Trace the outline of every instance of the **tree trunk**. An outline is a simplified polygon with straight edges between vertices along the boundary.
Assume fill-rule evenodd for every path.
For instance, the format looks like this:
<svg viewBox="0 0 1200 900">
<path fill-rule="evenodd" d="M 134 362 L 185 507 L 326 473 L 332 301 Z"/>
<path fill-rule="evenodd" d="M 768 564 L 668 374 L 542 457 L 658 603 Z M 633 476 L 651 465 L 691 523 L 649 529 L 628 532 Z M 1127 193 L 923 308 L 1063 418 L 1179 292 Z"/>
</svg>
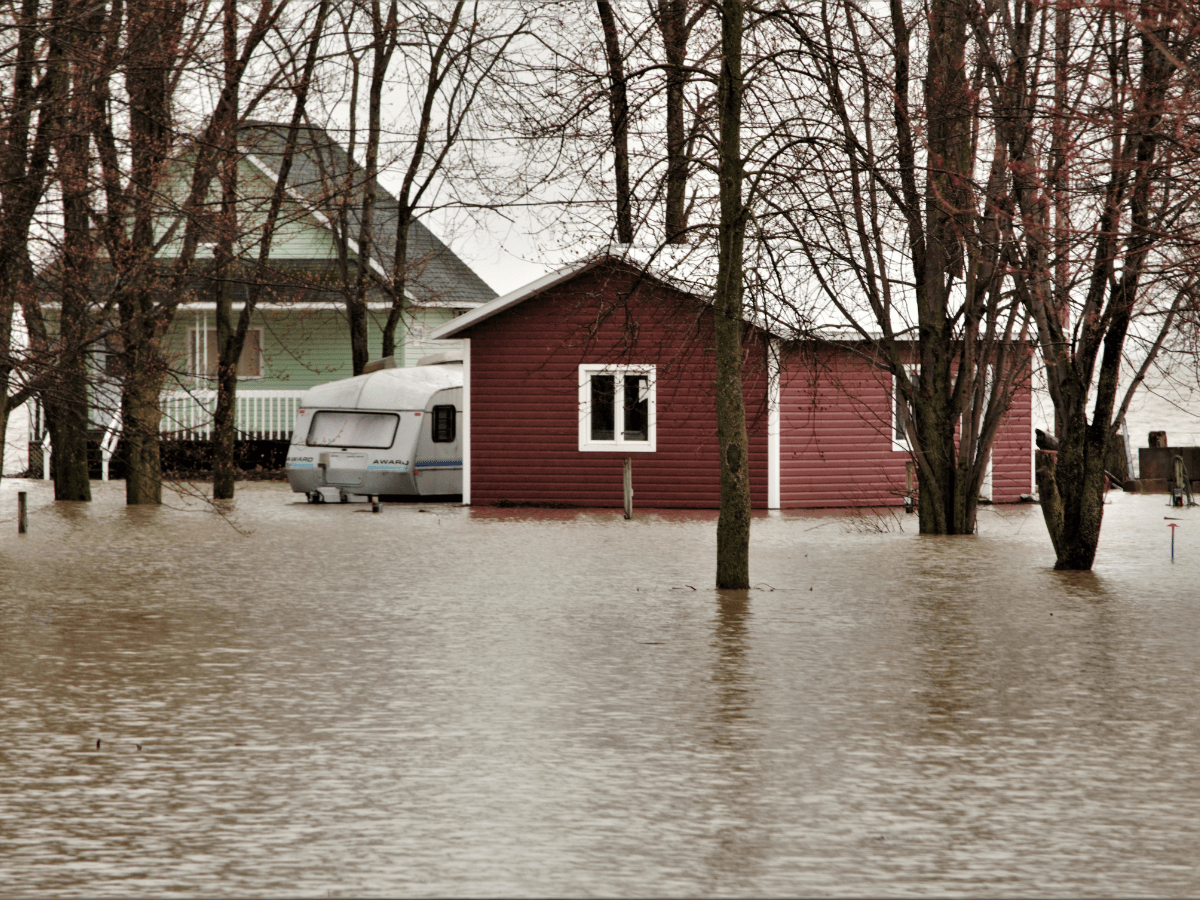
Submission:
<svg viewBox="0 0 1200 900">
<path fill-rule="evenodd" d="M 626 80 L 615 18 L 609 0 L 596 0 L 604 37 L 609 73 L 610 87 L 609 104 L 613 143 L 617 238 L 619 243 L 628 245 L 633 242 L 633 231 L 629 174 L 628 125 L 628 106 Z"/>
<path fill-rule="evenodd" d="M 686 195 L 687 173 L 687 140 L 684 112 L 684 90 L 687 80 L 685 65 L 687 38 L 687 0 L 658 0 L 658 17 L 666 58 L 666 137 L 667 167 L 666 176 L 665 239 L 668 244 L 686 242 L 687 216 Z"/>
<path fill-rule="evenodd" d="M 53 396 L 47 396 L 44 403 L 53 452 L 52 462 L 55 500 L 76 501 L 91 501 L 87 454 L 88 402 L 88 385 L 86 367 L 82 356 L 78 355 L 62 368 L 52 388 Z"/>
<path fill-rule="evenodd" d="M 394 250 L 394 264 L 390 286 L 392 300 L 388 317 L 383 328 L 382 341 L 382 358 L 393 357 L 396 353 L 396 332 L 403 317 L 408 273 L 407 268 L 408 240 L 412 215 L 410 210 L 398 204 L 397 237 Z"/>
<path fill-rule="evenodd" d="M 966 34 L 965 10 L 958 0 L 934 0 L 930 12 L 929 60 L 925 88 L 929 158 L 925 195 L 925 259 L 916 279 L 919 334 L 920 376 L 913 418 L 919 442 L 918 461 L 921 473 L 920 532 L 924 534 L 973 534 L 976 498 L 965 496 L 968 488 L 959 470 L 955 427 L 962 409 L 954 400 L 954 327 L 950 315 L 952 281 L 963 274 L 965 253 L 963 214 L 972 203 L 965 188 L 971 175 L 970 108 L 964 65 Z"/>
<path fill-rule="evenodd" d="M 7 425 L 11 412 L 8 399 L 6 379 L 0 377 L 0 483 L 3 478 L 3 463 L 5 458 Z M 2 337 L 2 331 L 0 331 L 0 337 Z"/>
<path fill-rule="evenodd" d="M 236 432 L 237 361 L 235 356 L 229 363 L 223 353 L 233 353 L 236 343 L 236 330 L 229 327 L 228 315 L 225 317 L 224 328 L 218 328 L 219 357 L 217 401 L 213 423 L 212 469 L 213 487 L 213 498 L 217 500 L 231 500 L 234 496 L 237 473 L 234 458 Z"/>
<path fill-rule="evenodd" d="M 1036 475 L 1043 516 L 1056 555 L 1055 570 L 1090 570 L 1093 565 L 1103 517 L 1104 474 L 1103 467 L 1108 441 L 1103 435 L 1104 429 L 1093 429 L 1086 421 L 1086 393 L 1075 390 L 1070 402 L 1071 409 L 1060 420 L 1057 452 L 1038 450 Z"/>
<path fill-rule="evenodd" d="M 743 349 L 742 340 L 743 310 L 743 246 L 747 216 L 742 197 L 743 163 L 740 144 L 742 89 L 741 53 L 744 10 L 742 0 L 722 0 L 720 7 L 722 38 L 722 61 L 719 82 L 719 168 L 720 220 L 718 230 L 718 274 L 714 305 L 716 349 L 716 405 L 721 471 L 721 498 L 717 532 L 717 588 L 722 589 L 749 589 L 749 574 L 750 502 L 748 442 L 742 386 Z"/>
<path fill-rule="evenodd" d="M 164 370 L 155 364 L 139 370 L 138 364 L 147 362 L 134 355 L 128 355 L 122 394 L 123 435 L 126 446 L 126 501 L 128 505 L 162 504 L 162 480 L 159 435 L 161 417 L 160 396 L 164 381 Z"/>
<path fill-rule="evenodd" d="M 87 454 L 88 404 L 87 351 L 90 331 L 88 305 L 92 272 L 92 244 L 87 200 L 91 193 L 88 129 L 86 111 L 90 105 L 86 75 L 76 71 L 65 137 L 59 140 L 59 177 L 63 209 L 63 242 L 59 349 L 60 371 L 44 403 L 52 439 L 55 494 L 55 500 L 91 501 Z"/>
</svg>

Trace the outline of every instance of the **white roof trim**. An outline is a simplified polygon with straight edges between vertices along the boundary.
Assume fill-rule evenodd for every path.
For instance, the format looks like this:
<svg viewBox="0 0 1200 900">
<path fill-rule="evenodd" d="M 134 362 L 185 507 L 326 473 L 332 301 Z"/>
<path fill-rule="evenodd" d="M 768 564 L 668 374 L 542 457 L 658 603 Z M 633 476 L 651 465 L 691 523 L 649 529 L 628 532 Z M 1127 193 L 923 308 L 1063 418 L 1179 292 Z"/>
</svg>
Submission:
<svg viewBox="0 0 1200 900">
<path fill-rule="evenodd" d="M 590 255 L 536 280 L 508 294 L 493 300 L 472 311 L 444 324 L 430 333 L 429 340 L 454 337 L 465 330 L 522 302 L 603 262 L 611 260 L 625 260 L 618 244 L 616 253 L 609 250 Z M 744 320 L 768 333 L 780 336 L 761 315 L 748 310 Z M 672 287 L 669 277 L 662 276 L 643 266 L 639 265 L 653 277 Z M 677 287 L 674 289 L 688 292 L 687 287 Z"/>
<path fill-rule="evenodd" d="M 569 265 L 539 278 L 516 290 L 486 303 L 468 313 L 442 325 L 429 334 L 429 339 L 439 339 L 451 337 L 516 305 L 610 258 L 607 254 L 588 256 Z"/>
<path fill-rule="evenodd" d="M 291 310 L 315 310 L 344 311 L 344 303 L 339 299 L 330 301 L 258 302 L 256 310 L 275 312 L 285 312 Z M 446 301 L 431 301 L 426 303 L 410 303 L 406 305 L 405 310 L 418 310 L 443 308 L 456 309 L 473 309 L 483 304 L 470 302 Z M 178 304 L 175 309 L 185 311 L 204 311 L 217 309 L 215 301 L 191 301 Z M 390 302 L 368 302 L 365 308 L 375 311 L 386 311 L 392 308 Z M 233 310 L 241 310 L 244 306 L 243 302 L 234 302 Z"/>
<path fill-rule="evenodd" d="M 337 238 L 337 231 L 331 220 L 318 208 L 298 191 L 285 185 L 285 192 L 332 234 Z M 261 171 L 274 183 L 278 183 L 280 175 L 252 153 L 246 153 L 245 158 Z M 370 257 L 368 261 L 371 269 L 381 278 L 386 280 L 388 276 L 380 264 L 374 257 Z M 358 246 L 356 261 L 362 257 L 362 248 L 360 242 L 354 241 Z"/>
</svg>

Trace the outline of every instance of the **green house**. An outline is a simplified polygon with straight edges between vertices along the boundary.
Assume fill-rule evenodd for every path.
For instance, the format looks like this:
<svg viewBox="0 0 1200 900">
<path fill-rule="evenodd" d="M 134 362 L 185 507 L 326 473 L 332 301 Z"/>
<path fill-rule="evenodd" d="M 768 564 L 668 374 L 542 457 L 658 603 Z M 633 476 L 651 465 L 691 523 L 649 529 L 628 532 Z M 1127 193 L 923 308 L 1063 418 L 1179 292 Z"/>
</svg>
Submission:
<svg viewBox="0 0 1200 900">
<path fill-rule="evenodd" d="M 352 376 L 350 337 L 345 308 L 346 292 L 352 289 L 359 257 L 354 251 L 339 259 L 339 230 L 352 237 L 342 245 L 356 249 L 365 181 L 363 171 L 323 129 L 309 126 L 302 131 L 288 180 L 286 198 L 271 248 L 271 284 L 258 303 L 239 369 L 237 426 L 242 439 L 288 440 L 300 396 L 311 386 Z M 494 298 L 497 294 L 419 220 L 410 225 L 405 312 L 397 331 L 396 365 L 415 365 L 426 354 L 453 350 L 453 342 L 430 342 L 428 335 L 445 322 Z M 216 399 L 216 282 L 200 277 L 178 307 L 163 348 L 172 370 L 162 400 L 164 438 L 205 441 L 211 434 L 211 418 Z M 251 259 L 269 198 L 277 183 L 287 126 L 255 122 L 242 128 L 239 191 L 244 198 L 239 213 L 246 257 Z M 99 376 L 93 391 L 93 422 L 100 434 L 105 475 L 119 436 L 119 375 L 114 364 L 100 358 L 98 367 L 113 374 Z M 398 215 L 396 198 L 377 184 L 370 277 L 381 280 L 391 273 Z M 377 355 L 391 302 L 376 280 L 368 293 L 369 345 Z M 178 254 L 183 229 L 166 217 L 160 224 L 161 258 L 166 265 Z M 235 276 L 228 280 L 236 315 L 246 295 L 247 286 Z M 202 243 L 197 252 L 197 270 L 213 259 L 213 244 Z"/>
</svg>

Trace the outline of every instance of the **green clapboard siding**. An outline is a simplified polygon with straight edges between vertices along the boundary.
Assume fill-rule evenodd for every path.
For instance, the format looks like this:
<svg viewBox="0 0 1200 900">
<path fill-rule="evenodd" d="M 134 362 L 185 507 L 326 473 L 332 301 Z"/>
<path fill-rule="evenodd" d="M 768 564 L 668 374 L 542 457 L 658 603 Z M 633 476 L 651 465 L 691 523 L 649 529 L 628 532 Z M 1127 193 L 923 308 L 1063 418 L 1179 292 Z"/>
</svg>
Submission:
<svg viewBox="0 0 1200 900">
<path fill-rule="evenodd" d="M 344 313 L 336 309 L 268 309 L 255 312 L 251 327 L 262 328 L 263 378 L 242 378 L 239 384 L 242 390 L 305 390 L 316 385 L 352 376 L 352 365 L 348 327 Z M 205 386 L 191 375 L 188 350 L 193 330 L 215 329 L 214 312 L 184 310 L 179 311 L 165 343 L 165 350 L 174 376 L 166 388 L 190 389 Z M 461 341 L 430 341 L 427 334 L 454 316 L 450 309 L 415 309 L 412 316 L 406 316 L 400 327 L 405 338 L 397 365 L 414 365 L 426 354 L 461 349 Z M 371 358 L 377 358 L 382 352 L 382 325 L 386 318 L 384 310 L 370 310 L 368 335 Z"/>
</svg>

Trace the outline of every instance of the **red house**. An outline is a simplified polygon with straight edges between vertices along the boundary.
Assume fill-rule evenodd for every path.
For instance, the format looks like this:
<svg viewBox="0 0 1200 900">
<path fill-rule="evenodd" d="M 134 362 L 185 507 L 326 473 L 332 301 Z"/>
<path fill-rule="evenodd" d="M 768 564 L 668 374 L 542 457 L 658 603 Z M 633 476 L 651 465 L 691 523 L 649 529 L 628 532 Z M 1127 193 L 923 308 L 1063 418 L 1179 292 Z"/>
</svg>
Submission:
<svg viewBox="0 0 1200 900">
<path fill-rule="evenodd" d="M 617 258 L 602 256 L 578 262 L 440 326 L 431 337 L 464 339 L 464 503 L 484 506 L 504 501 L 618 508 L 623 505 L 623 458 L 631 457 L 637 506 L 644 508 L 718 508 L 719 466 L 714 397 L 715 358 L 711 305 Z M 843 507 L 903 504 L 909 449 L 896 425 L 892 376 L 836 344 L 789 346 L 758 326 L 747 323 L 743 377 L 750 445 L 750 487 L 755 508 Z M 994 502 L 1015 502 L 1032 490 L 1032 426 L 1030 392 L 1025 388 L 1013 400 L 994 447 L 990 490 Z"/>
</svg>

